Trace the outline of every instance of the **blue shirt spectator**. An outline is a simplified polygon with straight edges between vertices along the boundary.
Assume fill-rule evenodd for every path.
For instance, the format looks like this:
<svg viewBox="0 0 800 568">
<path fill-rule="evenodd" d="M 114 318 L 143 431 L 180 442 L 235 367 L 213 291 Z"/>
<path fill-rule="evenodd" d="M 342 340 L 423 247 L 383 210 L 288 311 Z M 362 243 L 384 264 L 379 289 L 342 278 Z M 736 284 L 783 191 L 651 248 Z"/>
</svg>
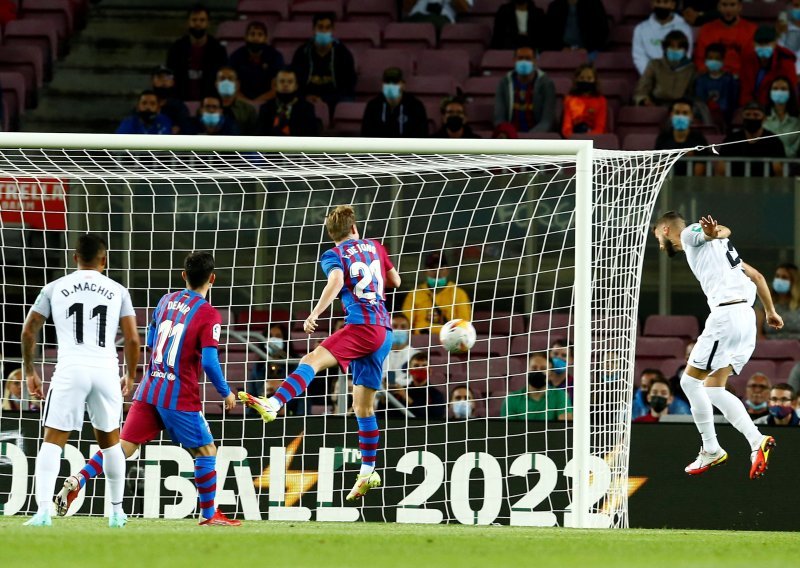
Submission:
<svg viewBox="0 0 800 568">
<path fill-rule="evenodd" d="M 650 413 L 651 408 L 647 399 L 649 390 L 653 381 L 666 381 L 661 371 L 654 369 L 643 369 L 640 381 L 640 388 L 635 391 L 633 398 L 632 419 L 635 419 Z M 668 414 L 690 414 L 690 407 L 683 399 L 671 396 L 672 400 L 668 405 Z"/>
<path fill-rule="evenodd" d="M 697 100 L 706 104 L 711 114 L 712 120 L 721 127 L 729 124 L 736 109 L 739 96 L 739 80 L 728 72 L 723 70 L 723 66 L 726 50 L 725 46 L 719 43 L 709 44 L 705 51 L 705 66 L 707 71 L 697 76 L 695 84 L 695 93 Z"/>
<path fill-rule="evenodd" d="M 167 117 L 159 113 L 159 103 L 156 95 L 153 91 L 147 90 L 141 93 L 137 102 L 135 111 L 129 116 L 123 119 L 116 131 L 117 134 L 151 134 L 155 135 L 172 134 L 172 123 Z"/>
<path fill-rule="evenodd" d="M 235 136 L 241 134 L 239 127 L 235 120 L 231 114 L 225 114 L 221 98 L 217 95 L 210 95 L 203 98 L 198 114 L 192 122 L 191 134 L 200 135 L 214 135 Z"/>
</svg>

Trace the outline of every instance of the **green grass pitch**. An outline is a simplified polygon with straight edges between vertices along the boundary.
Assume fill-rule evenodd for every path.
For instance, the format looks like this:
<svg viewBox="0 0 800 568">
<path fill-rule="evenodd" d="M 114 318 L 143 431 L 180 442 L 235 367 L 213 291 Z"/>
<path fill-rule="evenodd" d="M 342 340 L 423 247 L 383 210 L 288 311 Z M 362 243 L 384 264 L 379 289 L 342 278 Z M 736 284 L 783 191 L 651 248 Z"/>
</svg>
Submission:
<svg viewBox="0 0 800 568">
<path fill-rule="evenodd" d="M 800 538 L 796 533 L 660 530 L 587 530 L 510 527 L 475 527 L 456 525 L 422 525 L 326 523 L 246 522 L 240 528 L 200 527 L 190 520 L 175 521 L 132 519 L 124 530 L 108 530 L 105 518 L 56 518 L 51 528 L 23 527 L 24 517 L 0 517 L 0 567 L 97 567 L 196 568 L 215 567 L 356 567 L 360 566 L 417 568 L 426 567 L 540 567 L 579 568 L 634 566 L 638 568 L 672 567 L 786 567 L 800 557 Z"/>
</svg>

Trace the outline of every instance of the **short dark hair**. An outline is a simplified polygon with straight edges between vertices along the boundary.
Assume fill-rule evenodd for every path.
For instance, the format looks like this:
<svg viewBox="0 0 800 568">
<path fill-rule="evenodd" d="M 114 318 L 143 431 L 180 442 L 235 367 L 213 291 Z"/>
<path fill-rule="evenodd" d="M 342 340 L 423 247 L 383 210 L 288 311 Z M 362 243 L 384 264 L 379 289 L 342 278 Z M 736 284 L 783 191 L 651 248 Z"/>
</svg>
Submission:
<svg viewBox="0 0 800 568">
<path fill-rule="evenodd" d="M 653 368 L 646 368 L 641 371 L 640 376 L 640 377 L 644 375 L 653 374 L 657 375 L 657 378 L 659 378 L 663 379 L 664 377 L 663 373 L 659 369 Z"/>
<path fill-rule="evenodd" d="M 790 384 L 786 383 L 779 383 L 772 386 L 770 390 L 785 390 L 791 392 L 790 396 L 793 400 L 798 396 L 794 388 Z"/>
<path fill-rule="evenodd" d="M 194 289 L 201 287 L 208 282 L 215 268 L 214 257 L 210 252 L 195 252 L 188 254 L 184 261 L 184 270 L 186 274 L 186 280 L 190 287 Z"/>
<path fill-rule="evenodd" d="M 678 30 L 673 30 L 667 34 L 664 38 L 662 42 L 662 46 L 665 52 L 668 47 L 673 41 L 677 42 L 684 48 L 688 49 L 689 43 L 688 37 L 682 32 Z"/>
<path fill-rule="evenodd" d="M 101 253 L 107 251 L 108 246 L 106 240 L 101 236 L 95 233 L 85 233 L 80 235 L 76 244 L 75 253 L 81 262 L 88 264 L 94 263 Z"/>
<path fill-rule="evenodd" d="M 678 220 L 685 220 L 681 214 L 676 211 L 668 211 L 660 216 L 656 222 L 656 225 L 659 225 L 663 223 L 671 223 Z"/>
<path fill-rule="evenodd" d="M 666 385 L 671 395 L 673 394 L 673 390 L 671 385 L 669 381 L 662 376 L 654 379 L 651 382 L 648 388 L 648 395 L 652 387 L 656 384 L 661 384 Z"/>
<path fill-rule="evenodd" d="M 410 322 L 409 318 L 405 315 L 406 314 L 401 312 L 397 312 L 393 314 L 392 315 L 392 319 L 396 318 L 400 318 L 404 319 L 408 322 Z"/>
<path fill-rule="evenodd" d="M 413 361 L 423 360 L 428 361 L 429 359 L 427 352 L 423 351 L 421 351 L 416 353 L 410 358 L 409 363 Z"/>
<path fill-rule="evenodd" d="M 146 90 L 141 91 L 137 99 L 137 102 L 141 100 L 142 97 L 147 96 L 157 96 L 155 92 L 153 90 L 149 89 L 144 89 Z"/>
<path fill-rule="evenodd" d="M 725 45 L 721 43 L 712 43 L 707 46 L 705 50 L 705 57 L 710 53 L 719 53 L 723 59 L 727 50 Z"/>
<path fill-rule="evenodd" d="M 258 21 L 250 21 L 246 28 L 246 34 L 252 29 L 258 28 L 262 30 L 268 36 L 268 29 L 265 23 Z"/>
<path fill-rule="evenodd" d="M 330 20 L 332 24 L 336 22 L 336 14 L 333 12 L 320 12 L 314 14 L 312 18 L 312 25 L 315 26 L 319 21 L 324 20 Z"/>
<path fill-rule="evenodd" d="M 195 3 L 189 8 L 187 12 L 187 16 L 191 16 L 191 15 L 196 13 L 203 12 L 210 18 L 210 11 L 207 6 L 201 3 Z"/>
<path fill-rule="evenodd" d="M 451 104 L 460 104 L 466 113 L 466 102 L 465 97 L 461 94 L 455 94 L 457 95 L 450 96 L 443 98 L 440 104 L 440 113 L 443 114 L 446 112 L 446 108 Z"/>
<path fill-rule="evenodd" d="M 290 65 L 285 65 L 281 67 L 277 71 L 276 75 L 279 73 L 289 73 L 293 74 L 297 79 L 297 72 L 295 68 Z"/>
<path fill-rule="evenodd" d="M 669 111 L 670 113 L 674 111 L 675 106 L 679 104 L 684 104 L 689 106 L 692 113 L 693 113 L 693 102 L 689 99 L 685 97 L 680 98 L 676 99 L 670 104 Z"/>
</svg>

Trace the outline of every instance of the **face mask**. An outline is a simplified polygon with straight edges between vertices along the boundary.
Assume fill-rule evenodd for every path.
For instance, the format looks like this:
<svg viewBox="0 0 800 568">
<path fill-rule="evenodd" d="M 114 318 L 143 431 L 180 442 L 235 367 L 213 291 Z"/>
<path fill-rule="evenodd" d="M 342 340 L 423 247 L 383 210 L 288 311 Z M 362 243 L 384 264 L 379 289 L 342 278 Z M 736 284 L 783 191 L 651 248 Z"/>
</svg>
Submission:
<svg viewBox="0 0 800 568">
<path fill-rule="evenodd" d="M 791 283 L 789 280 L 780 278 L 774 278 L 772 283 L 772 287 L 775 292 L 779 294 L 788 294 L 791 288 Z"/>
<path fill-rule="evenodd" d="M 382 90 L 384 97 L 388 100 L 397 100 L 401 98 L 401 88 L 399 83 L 384 83 L 382 86 Z"/>
<path fill-rule="evenodd" d="M 763 59 L 767 59 L 772 57 L 774 49 L 770 44 L 769 46 L 756 46 L 755 51 L 758 57 Z"/>
<path fill-rule="evenodd" d="M 532 61 L 524 60 L 519 60 L 515 62 L 515 71 L 520 75 L 526 76 L 531 74 L 535 71 L 535 66 Z"/>
<path fill-rule="evenodd" d="M 232 81 L 227 79 L 220 81 L 217 85 L 217 90 L 220 95 L 224 97 L 231 97 L 235 95 L 236 91 L 236 84 Z"/>
<path fill-rule="evenodd" d="M 662 396 L 650 396 L 650 405 L 653 410 L 658 413 L 664 410 L 668 405 L 667 398 Z"/>
<path fill-rule="evenodd" d="M 595 83 L 588 81 L 576 81 L 576 88 L 577 92 L 582 93 L 590 93 L 594 91 L 595 87 Z"/>
<path fill-rule="evenodd" d="M 149 122 L 153 120 L 157 114 L 151 111 L 138 111 L 137 113 L 140 119 L 145 122 Z"/>
<path fill-rule="evenodd" d="M 451 116 L 447 118 L 445 124 L 447 129 L 451 132 L 456 132 L 460 131 L 463 127 L 464 123 L 464 119 L 459 116 Z"/>
<path fill-rule="evenodd" d="M 724 63 L 720 60 L 714 60 L 708 59 L 704 62 L 708 70 L 713 73 L 719 72 L 723 67 Z"/>
<path fill-rule="evenodd" d="M 165 99 L 169 97 L 172 93 L 174 89 L 166 87 L 154 87 L 152 90 L 159 99 Z"/>
<path fill-rule="evenodd" d="M 691 120 L 689 116 L 681 115 L 673 115 L 671 118 L 671 122 L 674 130 L 680 131 L 684 131 L 689 129 Z"/>
<path fill-rule="evenodd" d="M 196 39 L 199 39 L 205 36 L 207 32 L 207 30 L 203 29 L 198 29 L 190 28 L 189 31 L 190 35 Z"/>
<path fill-rule="evenodd" d="M 420 384 L 425 383 L 428 378 L 428 372 L 426 368 L 419 367 L 417 368 L 409 369 L 408 373 L 413 379 L 415 383 Z"/>
<path fill-rule="evenodd" d="M 321 47 L 327 46 L 331 44 L 333 40 L 332 32 L 315 32 L 314 40 L 315 44 Z"/>
<path fill-rule="evenodd" d="M 761 411 L 766 410 L 768 406 L 767 402 L 763 402 L 758 404 L 756 404 L 746 399 L 745 404 L 748 409 L 755 411 Z"/>
<path fill-rule="evenodd" d="M 785 90 L 770 90 L 770 97 L 773 103 L 778 104 L 786 104 L 790 97 L 789 91 Z"/>
<path fill-rule="evenodd" d="M 686 53 L 686 49 L 678 49 L 668 48 L 666 51 L 666 57 L 669 62 L 674 63 L 680 62 L 684 58 Z"/>
<path fill-rule="evenodd" d="M 800 20 L 800 9 L 796 8 L 792 8 L 794 9 L 789 10 L 789 12 L 791 19 L 796 21 Z"/>
<path fill-rule="evenodd" d="M 547 382 L 547 378 L 544 372 L 538 371 L 532 371 L 528 373 L 527 379 L 528 381 L 528 385 L 532 388 L 540 390 L 544 388 Z"/>
<path fill-rule="evenodd" d="M 246 46 L 248 50 L 252 53 L 257 53 L 261 51 L 262 49 L 263 44 L 259 43 L 251 42 L 246 42 Z"/>
<path fill-rule="evenodd" d="M 757 132 L 761 129 L 762 125 L 762 119 L 755 119 L 749 118 L 751 119 L 743 119 L 743 127 L 745 131 L 752 134 Z"/>
<path fill-rule="evenodd" d="M 221 119 L 221 114 L 204 112 L 203 111 L 201 119 L 203 123 L 206 127 L 216 127 L 220 123 Z"/>
<path fill-rule="evenodd" d="M 409 330 L 405 330 L 405 329 L 392 330 L 392 343 L 396 346 L 400 346 L 408 344 L 410 335 Z"/>
<path fill-rule="evenodd" d="M 551 357 L 551 363 L 554 372 L 558 374 L 562 374 L 566 372 L 566 368 L 567 364 L 565 359 L 558 357 Z"/>
<path fill-rule="evenodd" d="M 458 400 L 451 403 L 453 416 L 458 419 L 466 419 L 470 417 L 471 413 L 471 406 L 469 400 Z"/>
<path fill-rule="evenodd" d="M 267 341 L 268 350 L 269 354 L 275 354 L 284 351 L 284 341 L 282 338 L 274 337 L 269 337 Z"/>
<path fill-rule="evenodd" d="M 12 401 L 21 401 L 20 397 L 15 394 L 11 393 L 9 395 L 9 399 Z"/>
<path fill-rule="evenodd" d="M 280 102 L 285 104 L 290 102 L 294 100 L 296 97 L 296 93 L 292 92 L 293 93 L 276 93 L 276 97 Z"/>
<path fill-rule="evenodd" d="M 447 278 L 442 278 L 436 279 L 431 277 L 427 277 L 427 283 L 430 288 L 442 287 L 446 286 L 447 282 Z"/>
<path fill-rule="evenodd" d="M 665 20 L 669 18 L 673 11 L 671 9 L 663 7 L 657 7 L 653 9 L 653 13 L 658 20 Z"/>
<path fill-rule="evenodd" d="M 779 405 L 771 406 L 770 404 L 769 409 L 769 413 L 774 417 L 779 419 L 783 419 L 790 415 L 793 411 L 793 408 L 789 406 Z"/>
</svg>

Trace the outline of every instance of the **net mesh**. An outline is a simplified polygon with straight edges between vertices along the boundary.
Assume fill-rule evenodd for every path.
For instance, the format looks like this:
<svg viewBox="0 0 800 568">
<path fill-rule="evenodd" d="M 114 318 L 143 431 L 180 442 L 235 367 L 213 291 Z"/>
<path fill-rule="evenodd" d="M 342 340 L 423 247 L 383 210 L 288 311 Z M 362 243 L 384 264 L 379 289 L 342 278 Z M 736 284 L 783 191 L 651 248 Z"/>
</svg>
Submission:
<svg viewBox="0 0 800 568">
<path fill-rule="evenodd" d="M 402 278 L 402 287 L 386 296 L 392 313 L 403 312 L 405 296 L 427 279 L 425 258 L 436 252 L 450 268 L 448 277 L 469 300 L 433 298 L 413 319 L 409 348 L 392 351 L 376 410 L 382 432 L 378 463 L 385 485 L 367 496 L 361 507 L 347 507 L 342 500 L 359 462 L 355 420 L 350 409 L 351 378 L 334 369 L 317 377 L 306 394 L 287 408 L 287 416 L 268 426 L 239 408 L 227 413 L 210 381 L 199 385 L 205 413 L 220 447 L 218 501 L 227 511 L 252 519 L 383 520 L 405 522 L 509 523 L 527 525 L 570 525 L 574 462 L 571 421 L 573 384 L 590 381 L 590 452 L 592 524 L 627 527 L 627 471 L 638 298 L 645 238 L 660 184 L 679 153 L 631 153 L 595 151 L 592 199 L 591 377 L 574 376 L 572 368 L 575 243 L 576 162 L 574 156 L 492 155 L 293 154 L 5 149 L 0 152 L 0 218 L 2 253 L 3 377 L 19 365 L 19 333 L 27 310 L 44 284 L 72 270 L 71 248 L 78 234 L 89 230 L 107 235 L 110 244 L 108 275 L 130 289 L 141 333 L 161 295 L 184 286 L 179 273 L 186 253 L 206 249 L 215 253 L 217 279 L 208 299 L 224 316 L 219 358 L 231 389 L 260 394 L 271 392 L 302 357 L 338 326 L 342 315 L 338 301 L 311 338 L 302 332 L 302 323 L 326 284 L 318 260 L 331 245 L 323 226 L 325 215 L 337 204 L 353 204 L 362 236 L 382 241 Z M 197 512 L 190 456 L 163 436 L 129 460 L 126 510 L 146 516 L 183 517 Z M 0 504 L 7 515 L 32 511 L 33 460 L 41 440 L 41 404 L 22 392 L 16 401 L 13 380 L 5 380 L 0 423 Z M 448 354 L 419 323 L 420 318 L 440 322 L 465 313 L 479 334 L 475 346 L 465 355 Z M 61 474 L 75 473 L 94 450 L 89 427 L 71 437 Z M 102 477 L 90 482 L 69 513 L 101 514 L 104 508 Z M 36 365 L 47 386 L 57 359 L 54 329 L 46 324 Z M 543 370 L 549 379 L 547 390 L 527 396 L 529 369 Z M 420 372 L 408 373 L 410 356 L 418 351 L 428 358 L 410 365 L 427 368 L 428 386 L 420 386 Z M 470 398 L 467 420 L 448 402 L 453 396 Z M 551 357 L 563 356 L 566 370 Z M 549 351 L 556 343 L 567 351 Z"/>
</svg>

